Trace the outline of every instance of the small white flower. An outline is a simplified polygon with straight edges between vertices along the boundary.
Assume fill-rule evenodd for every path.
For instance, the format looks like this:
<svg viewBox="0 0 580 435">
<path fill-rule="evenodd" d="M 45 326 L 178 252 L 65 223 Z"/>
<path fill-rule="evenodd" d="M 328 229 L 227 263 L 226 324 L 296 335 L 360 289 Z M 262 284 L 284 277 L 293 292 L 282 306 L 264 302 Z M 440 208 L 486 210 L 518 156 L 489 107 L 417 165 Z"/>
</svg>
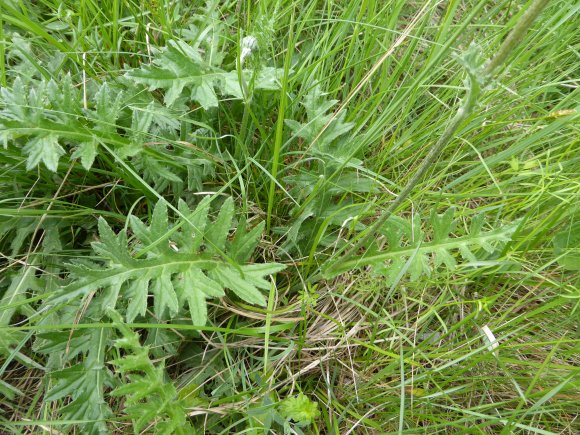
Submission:
<svg viewBox="0 0 580 435">
<path fill-rule="evenodd" d="M 240 64 L 243 65 L 245 59 L 254 51 L 258 48 L 258 44 L 257 39 L 253 36 L 247 36 L 242 39 L 241 44 Z"/>
</svg>

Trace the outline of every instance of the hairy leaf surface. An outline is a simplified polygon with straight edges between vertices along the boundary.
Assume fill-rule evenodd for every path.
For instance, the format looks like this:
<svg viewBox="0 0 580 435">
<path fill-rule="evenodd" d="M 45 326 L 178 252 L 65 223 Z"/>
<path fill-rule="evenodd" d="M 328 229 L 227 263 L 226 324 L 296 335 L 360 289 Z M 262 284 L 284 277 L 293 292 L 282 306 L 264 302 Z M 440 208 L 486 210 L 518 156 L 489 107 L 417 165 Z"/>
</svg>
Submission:
<svg viewBox="0 0 580 435">
<path fill-rule="evenodd" d="M 398 217 L 391 217 L 385 226 L 383 232 L 386 236 L 388 243 L 388 250 L 369 249 L 365 255 L 343 262 L 338 269 L 330 265 L 325 272 L 326 276 L 335 276 L 343 272 L 367 266 L 372 266 L 375 272 L 384 275 L 389 285 L 405 274 L 409 274 L 413 282 L 423 275 L 429 275 L 435 269 L 443 265 L 452 270 L 458 266 L 458 254 L 464 261 L 464 265 L 475 264 L 487 255 L 493 253 L 499 245 L 510 240 L 517 227 L 517 222 L 486 231 L 481 230 L 484 222 L 482 214 L 473 218 L 467 234 L 456 238 L 452 233 L 457 223 L 453 218 L 454 210 L 449 208 L 443 215 L 434 214 L 428 222 L 432 230 L 432 238 L 428 240 L 422 228 L 423 221 L 418 214 L 409 220 Z"/>
<path fill-rule="evenodd" d="M 116 234 L 103 218 L 98 223 L 100 241 L 93 243 L 93 249 L 105 262 L 105 267 L 97 263 L 72 265 L 71 269 L 77 278 L 51 301 L 56 304 L 102 289 L 103 291 L 97 300 L 103 310 L 122 306 L 126 308 L 125 318 L 130 322 L 147 311 L 149 294 L 153 296 L 153 309 L 157 318 L 168 319 L 176 317 L 185 306 L 189 307 L 189 314 L 194 325 L 205 325 L 207 318 L 206 299 L 223 297 L 225 289 L 229 289 L 244 301 L 264 306 L 267 302 L 259 289 L 269 289 L 269 283 L 263 278 L 282 270 L 284 266 L 276 263 L 245 265 L 235 262 L 235 258 L 248 259 L 248 253 L 253 251 L 261 234 L 256 231 L 248 232 L 241 249 L 237 244 L 232 254 L 228 238 L 234 214 L 234 205 L 231 199 L 226 200 L 215 220 L 209 219 L 210 198 L 205 198 L 193 212 L 183 201 L 178 207 L 182 214 L 174 225 L 169 224 L 167 205 L 162 199 L 155 205 L 149 226 L 134 216 L 128 218 L 135 239 L 130 246 L 125 228 Z"/>
</svg>

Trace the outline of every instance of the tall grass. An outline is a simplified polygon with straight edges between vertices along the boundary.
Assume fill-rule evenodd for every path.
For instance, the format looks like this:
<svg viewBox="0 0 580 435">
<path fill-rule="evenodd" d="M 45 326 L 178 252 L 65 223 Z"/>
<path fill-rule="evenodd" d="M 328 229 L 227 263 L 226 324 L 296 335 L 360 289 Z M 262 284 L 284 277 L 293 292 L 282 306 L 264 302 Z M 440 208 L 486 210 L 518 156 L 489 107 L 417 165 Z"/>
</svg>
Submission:
<svg viewBox="0 0 580 435">
<path fill-rule="evenodd" d="M 578 387 L 578 170 L 578 4 L 569 0 L 551 1 L 514 46 L 507 36 L 524 21 L 532 1 L 411 2 L 401 1 L 165 1 L 19 1 L 0 4 L 0 136 L 4 145 L 0 153 L 0 422 L 7 433 L 59 432 L 266 433 L 577 433 Z M 128 307 L 137 294 L 130 279 L 116 288 L 111 276 L 123 265 L 194 263 L 199 257 L 206 277 L 220 283 L 212 264 L 236 278 L 222 297 L 207 295 L 180 307 L 171 315 L 173 289 L 185 268 L 145 285 L 144 313 Z M 202 94 L 192 80 L 172 105 L 165 99 L 174 80 L 140 84 L 134 72 L 168 68 L 162 49 L 173 45 L 179 63 L 198 55 L 205 61 L 199 80 L 216 80 Z M 487 64 L 472 60 L 485 88 L 454 123 L 453 118 L 468 90 L 466 67 L 457 61 L 476 45 Z M 122 248 L 115 258 L 104 247 L 114 236 Z M 104 82 L 111 93 L 99 113 L 98 96 Z M 257 41 L 251 54 L 243 54 L 248 35 Z M 184 258 L 188 239 L 201 243 Z M 191 291 L 208 284 L 198 274 Z M 264 271 L 259 277 L 247 275 L 254 267 Z M 35 138 L 45 141 L 44 148 L 33 148 Z M 89 286 L 89 277 L 98 276 L 101 284 Z M 210 211 L 206 222 L 201 211 L 205 203 Z"/>
</svg>

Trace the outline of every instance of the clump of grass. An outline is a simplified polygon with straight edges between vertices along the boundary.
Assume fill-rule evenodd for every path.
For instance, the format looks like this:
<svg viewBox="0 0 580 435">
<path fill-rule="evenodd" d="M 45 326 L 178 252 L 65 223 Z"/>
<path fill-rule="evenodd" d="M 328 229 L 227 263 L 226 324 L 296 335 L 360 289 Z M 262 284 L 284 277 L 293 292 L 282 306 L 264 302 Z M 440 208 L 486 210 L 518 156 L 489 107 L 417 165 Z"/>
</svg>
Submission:
<svg viewBox="0 0 580 435">
<path fill-rule="evenodd" d="M 208 433 L 371 433 L 388 432 L 575 433 L 578 367 L 576 325 L 578 306 L 578 105 L 575 6 L 572 2 L 516 4 L 510 1 L 430 2 L 208 2 L 58 1 L 5 2 L 0 5 L 0 184 L 0 423 L 6 432 L 189 433 L 196 427 Z"/>
</svg>

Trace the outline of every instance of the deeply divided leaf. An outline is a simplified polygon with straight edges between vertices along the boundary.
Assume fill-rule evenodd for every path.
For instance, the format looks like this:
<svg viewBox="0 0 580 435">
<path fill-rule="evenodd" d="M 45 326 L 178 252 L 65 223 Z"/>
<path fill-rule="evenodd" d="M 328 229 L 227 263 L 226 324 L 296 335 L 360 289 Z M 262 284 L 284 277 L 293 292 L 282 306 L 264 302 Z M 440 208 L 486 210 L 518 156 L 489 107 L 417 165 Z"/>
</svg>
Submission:
<svg viewBox="0 0 580 435">
<path fill-rule="evenodd" d="M 269 284 L 265 277 L 281 270 L 285 267 L 275 263 L 247 265 L 235 260 L 249 258 L 259 234 L 255 231 L 239 235 L 236 249 L 228 239 L 234 213 L 234 204 L 232 199 L 227 199 L 214 220 L 210 219 L 209 208 L 210 202 L 206 198 L 193 212 L 182 202 L 179 208 L 182 215 L 173 224 L 169 224 L 167 204 L 162 199 L 155 205 L 149 225 L 134 217 L 130 218 L 134 239 L 129 245 L 125 229 L 115 233 L 103 218 L 99 220 L 99 241 L 93 243 L 93 248 L 105 265 L 86 266 L 73 268 L 76 279 L 51 301 L 61 303 L 89 293 L 100 291 L 95 302 L 104 310 L 114 308 L 123 311 L 128 322 L 133 322 L 139 315 L 144 315 L 150 305 L 149 294 L 152 298 L 152 309 L 158 319 L 170 319 L 186 313 L 195 325 L 204 325 L 207 320 L 207 299 L 222 297 L 226 288 L 246 302 L 265 306 L 265 298 L 259 289 L 269 289 Z"/>
</svg>

